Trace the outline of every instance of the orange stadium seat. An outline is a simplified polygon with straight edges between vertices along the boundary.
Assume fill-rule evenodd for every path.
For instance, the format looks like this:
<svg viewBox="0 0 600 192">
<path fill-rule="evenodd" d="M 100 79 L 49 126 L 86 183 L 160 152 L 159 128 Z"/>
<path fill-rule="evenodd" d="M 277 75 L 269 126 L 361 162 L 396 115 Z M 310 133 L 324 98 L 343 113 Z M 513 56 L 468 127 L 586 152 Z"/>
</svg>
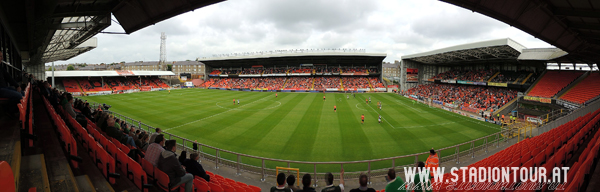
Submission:
<svg viewBox="0 0 600 192">
<path fill-rule="evenodd" d="M 527 95 L 532 96 L 540 97 L 544 97 L 548 98 L 553 96 L 584 73 L 578 72 L 556 71 L 547 71 L 546 73 L 531 90 Z"/>
</svg>

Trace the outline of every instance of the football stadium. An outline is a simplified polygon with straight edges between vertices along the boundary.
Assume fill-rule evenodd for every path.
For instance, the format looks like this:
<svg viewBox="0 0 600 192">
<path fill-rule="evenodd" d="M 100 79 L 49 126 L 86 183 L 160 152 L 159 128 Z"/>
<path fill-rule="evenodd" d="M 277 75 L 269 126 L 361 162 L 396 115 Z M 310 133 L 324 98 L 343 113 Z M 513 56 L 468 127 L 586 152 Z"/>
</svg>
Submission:
<svg viewBox="0 0 600 192">
<path fill-rule="evenodd" d="M 190 11 L 201 11 L 224 2 L 199 0 L 165 2 L 156 0 L 136 1 L 101 0 L 95 1 L 74 1 L 52 0 L 38 3 L 31 1 L 0 2 L 0 76 L 0 103 L 2 115 L 0 119 L 0 191 L 184 191 L 188 192 L 335 191 L 594 191 L 599 190 L 600 172 L 600 87 L 599 60 L 600 43 L 597 39 L 600 14 L 597 2 L 555 0 L 546 2 L 530 1 L 509 2 L 499 1 L 445 0 L 442 1 L 505 23 L 553 46 L 549 48 L 529 48 L 509 37 L 468 42 L 403 55 L 393 65 L 384 61 L 393 55 L 354 48 L 281 49 L 266 51 L 220 54 L 184 61 L 166 61 L 165 34 L 161 34 L 160 61 L 139 61 L 97 65 L 55 66 L 53 62 L 69 60 L 99 47 L 97 35 L 113 24 L 119 24 L 127 35 Z"/>
</svg>

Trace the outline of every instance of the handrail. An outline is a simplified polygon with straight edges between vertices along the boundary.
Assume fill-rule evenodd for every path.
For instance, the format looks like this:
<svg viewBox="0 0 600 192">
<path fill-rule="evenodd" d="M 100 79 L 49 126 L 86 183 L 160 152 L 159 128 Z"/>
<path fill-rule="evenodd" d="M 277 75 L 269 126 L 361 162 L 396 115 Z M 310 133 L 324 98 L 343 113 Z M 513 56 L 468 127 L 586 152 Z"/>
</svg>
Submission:
<svg viewBox="0 0 600 192">
<path fill-rule="evenodd" d="M 396 160 L 402 159 L 405 163 L 410 162 L 412 158 L 416 164 L 420 156 L 430 154 L 427 152 L 417 153 L 376 159 L 349 161 L 341 161 L 319 162 L 288 160 L 262 157 L 225 150 L 216 147 L 201 143 L 196 143 L 198 146 L 198 150 L 193 150 L 200 154 L 203 159 L 214 162 L 215 169 L 219 169 L 219 164 L 228 166 L 237 170 L 237 175 L 240 175 L 242 170 L 261 175 L 261 181 L 265 181 L 265 177 L 274 174 L 275 169 L 270 167 L 266 167 L 265 161 L 287 163 L 287 168 L 292 163 L 308 166 L 312 165 L 313 171 L 302 171 L 302 173 L 312 174 L 314 187 L 316 187 L 318 173 L 323 174 L 322 172 L 317 172 L 317 165 L 329 165 L 338 164 L 343 168 L 344 164 L 367 164 L 366 168 L 366 172 L 369 179 L 374 176 L 381 176 L 385 174 L 387 169 L 390 168 L 413 166 L 413 163 L 401 164 L 396 164 Z M 497 148 L 500 147 L 500 142 L 508 143 L 508 139 L 501 136 L 507 130 L 500 130 L 499 132 L 458 144 L 438 149 L 438 156 L 442 162 L 448 162 L 458 164 L 463 161 L 463 158 L 472 159 L 478 154 L 482 152 L 488 153 L 488 148 L 493 147 Z M 123 120 L 127 124 L 136 126 L 151 133 L 155 131 L 154 127 L 118 113 L 108 110 L 104 110 Z M 188 150 L 192 150 L 190 144 L 194 143 L 193 141 L 180 136 L 163 131 L 164 134 L 168 135 L 168 139 L 179 139 L 183 142 L 176 144 Z M 256 163 L 250 164 L 241 162 L 241 157 L 247 157 L 262 162 L 260 166 Z M 391 160 L 391 165 L 382 167 L 380 163 L 377 167 L 373 168 L 371 163 L 375 163 Z M 365 172 L 365 170 L 346 173 L 346 178 L 352 178 L 357 177 L 359 172 Z M 237 158 L 228 159 L 220 157 L 222 152 L 237 156 Z M 215 150 L 214 154 L 204 151 L 205 148 Z M 441 155 L 453 149 L 453 152 L 446 155 Z M 101 104 L 92 102 L 91 106 L 97 106 Z M 474 142 L 480 142 L 484 141 L 476 146 Z M 468 147 L 468 149 L 461 150 L 461 147 Z"/>
<path fill-rule="evenodd" d="M 11 67 L 16 70 L 21 71 L 23 70 L 19 69 L 11 64 L 5 61 L 1 61 L 1 63 L 3 63 L 10 67 Z"/>
</svg>

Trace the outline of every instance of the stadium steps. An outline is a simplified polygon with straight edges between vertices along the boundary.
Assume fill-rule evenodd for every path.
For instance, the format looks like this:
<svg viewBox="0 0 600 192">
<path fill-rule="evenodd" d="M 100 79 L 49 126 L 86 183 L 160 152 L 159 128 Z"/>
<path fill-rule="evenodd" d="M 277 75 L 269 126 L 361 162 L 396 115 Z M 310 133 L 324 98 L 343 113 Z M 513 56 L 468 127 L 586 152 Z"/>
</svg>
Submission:
<svg viewBox="0 0 600 192">
<path fill-rule="evenodd" d="M 50 192 L 51 190 L 47 170 L 46 166 L 46 162 L 43 154 L 38 154 L 34 155 L 23 156 L 21 159 L 20 173 L 19 180 L 18 191 L 26 191 L 30 188 L 34 188 L 38 191 Z M 65 191 L 63 190 L 53 190 L 56 191 Z"/>
<path fill-rule="evenodd" d="M 81 93 L 85 94 L 83 95 L 88 95 L 86 93 L 81 86 L 78 80 L 75 80 L 77 84 L 78 89 L 82 92 Z"/>
<path fill-rule="evenodd" d="M 600 158 L 594 163 L 595 165 L 591 168 L 592 173 L 590 177 L 590 181 L 588 185 L 587 186 L 586 192 L 594 192 L 600 190 L 600 166 L 598 166 L 600 163 Z"/>
<path fill-rule="evenodd" d="M 6 161 L 11 167 L 15 180 L 15 185 L 18 186 L 20 174 L 21 160 L 21 152 L 20 133 L 19 120 L 16 118 L 11 118 L 5 115 L 1 116 L 0 117 L 0 161 Z"/>
<path fill-rule="evenodd" d="M 522 85 L 526 83 L 529 78 L 531 78 L 532 75 L 533 77 L 533 73 L 531 73 L 525 78 L 524 79 L 520 84 Z"/>
<path fill-rule="evenodd" d="M 578 84 L 589 76 L 590 72 L 586 72 L 580 76 L 572 82 L 569 84 L 555 95 L 552 97 L 556 99 L 561 97 L 565 94 L 572 89 L 578 85 L 576 84 Z"/>
<path fill-rule="evenodd" d="M 496 72 L 493 76 L 489 78 L 487 82 L 491 82 L 494 78 L 500 74 L 499 70 L 498 72 Z"/>
<path fill-rule="evenodd" d="M 514 108 L 517 103 L 518 99 L 516 96 L 515 98 L 510 101 L 506 104 L 497 110 L 492 113 L 492 117 L 496 117 L 497 114 L 506 114 Z M 508 108 L 508 112 L 502 112 L 507 110 Z"/>
<path fill-rule="evenodd" d="M 367 77 L 367 81 L 371 90 L 374 90 L 374 88 L 372 84 L 371 84 L 369 79 Z"/>
<path fill-rule="evenodd" d="M 288 79 L 290 78 L 286 78 L 283 86 L 282 89 L 285 89 L 287 85 Z"/>
<path fill-rule="evenodd" d="M 343 81 L 341 77 L 340 79 L 340 84 L 341 90 L 344 90 Z"/>
<path fill-rule="evenodd" d="M 525 91 L 524 95 L 528 95 L 529 93 L 533 88 L 534 87 L 538 84 L 540 80 L 544 77 L 547 72 L 547 70 L 545 70 L 542 72 L 543 73 L 539 75 L 535 82 L 533 82 L 531 86 Z"/>
<path fill-rule="evenodd" d="M 517 84 L 519 82 L 520 78 L 517 78 L 516 80 L 511 83 L 513 84 Z"/>
<path fill-rule="evenodd" d="M 30 180 L 30 177 L 38 178 L 38 174 L 33 176 L 30 174 L 43 173 L 43 182 L 49 184 L 43 186 L 52 191 L 79 191 L 79 189 L 75 177 L 71 168 L 70 161 L 65 154 L 58 136 L 54 129 L 48 113 L 42 100 L 42 97 L 36 92 L 33 97 L 34 115 L 34 123 L 35 121 L 37 135 L 44 135 L 44 137 L 39 137 L 34 147 L 26 150 L 24 150 L 24 154 L 29 153 L 34 153 L 27 159 L 24 157 L 22 162 L 21 179 Z M 28 161 L 39 161 L 40 158 L 36 157 L 36 155 L 42 155 L 41 160 L 46 162 L 39 165 Z"/>
<path fill-rule="evenodd" d="M 310 90 L 314 90 L 315 83 L 315 79 L 313 76 L 312 81 L 312 85 L 310 89 Z"/>
</svg>

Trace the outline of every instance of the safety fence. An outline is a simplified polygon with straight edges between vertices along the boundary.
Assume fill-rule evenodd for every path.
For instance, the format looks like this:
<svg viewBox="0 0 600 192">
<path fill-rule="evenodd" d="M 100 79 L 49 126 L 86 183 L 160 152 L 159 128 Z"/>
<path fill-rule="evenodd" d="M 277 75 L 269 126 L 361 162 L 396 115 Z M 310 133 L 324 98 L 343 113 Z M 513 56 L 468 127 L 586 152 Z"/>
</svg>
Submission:
<svg viewBox="0 0 600 192">
<path fill-rule="evenodd" d="M 400 169 L 396 172 L 403 172 L 403 167 L 412 167 L 419 161 L 425 161 L 429 154 L 428 151 L 420 153 L 368 160 L 348 161 L 314 162 L 287 160 L 262 157 L 240 153 L 219 148 L 201 143 L 196 143 L 198 148 L 196 151 L 192 148 L 194 141 L 163 131 L 166 139 L 175 139 L 180 148 L 189 152 L 196 152 L 200 154 L 201 159 L 210 161 L 214 163 L 216 169 L 222 166 L 226 166 L 235 169 L 238 175 L 243 172 L 259 174 L 263 182 L 267 176 L 275 176 L 276 172 L 276 167 L 288 167 L 300 168 L 302 174 L 312 174 L 314 179 L 314 183 L 324 178 L 324 172 L 333 172 L 336 178 L 339 178 L 339 173 L 340 169 L 351 170 L 362 170 L 360 171 L 346 171 L 344 177 L 349 179 L 356 178 L 362 173 L 366 173 L 369 178 L 382 176 L 386 175 L 389 168 Z M 501 131 L 496 133 L 466 142 L 436 150 L 440 159 L 440 163 L 458 164 L 481 155 L 485 155 L 491 150 L 507 143 L 508 139 L 501 137 L 502 131 Z M 151 126 L 121 114 L 109 110 L 105 110 L 129 124 L 148 132 L 150 134 L 155 132 L 155 128 Z M 92 104 L 92 106 L 98 106 L 98 104 Z"/>
</svg>

